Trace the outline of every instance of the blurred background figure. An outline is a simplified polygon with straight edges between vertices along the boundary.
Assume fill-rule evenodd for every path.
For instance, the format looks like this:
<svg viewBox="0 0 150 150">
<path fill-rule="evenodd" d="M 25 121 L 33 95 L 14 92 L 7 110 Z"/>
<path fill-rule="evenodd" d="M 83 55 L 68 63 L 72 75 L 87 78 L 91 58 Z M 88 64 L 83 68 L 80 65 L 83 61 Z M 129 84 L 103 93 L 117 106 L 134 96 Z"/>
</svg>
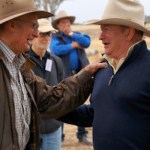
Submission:
<svg viewBox="0 0 150 150">
<path fill-rule="evenodd" d="M 46 50 L 48 50 L 52 34 L 54 31 L 54 30 L 50 23 L 47 19 L 40 19 L 38 20 L 39 26 L 38 30 L 39 32 L 38 36 L 33 39 L 32 44 L 30 51 L 26 52 L 27 56 L 34 61 L 36 65 L 33 69 L 34 73 L 46 80 L 47 84 L 51 85 L 51 86 L 55 85 L 63 79 L 63 66 L 60 58 L 56 56 L 51 55 L 49 51 Z M 41 132 L 40 136 L 41 140 L 41 150 L 60 150 L 61 148 L 61 122 L 56 120 L 48 119 L 41 115 Z"/>
<path fill-rule="evenodd" d="M 60 57 L 63 63 L 65 77 L 68 77 L 75 74 L 87 65 L 89 64 L 89 61 L 87 57 L 85 52 L 85 48 L 88 48 L 91 42 L 91 40 L 89 36 L 88 35 L 77 32 L 73 32 L 71 29 L 71 25 L 75 20 L 75 16 L 69 16 L 65 11 L 61 11 L 53 18 L 52 25 L 58 32 L 54 33 L 52 37 L 50 47 L 51 53 Z M 87 134 L 88 132 L 85 128 L 81 127 L 78 127 L 77 136 L 79 142 L 88 145 L 92 145 L 92 141 L 87 138 Z M 62 140 L 64 140 L 64 138 L 65 134 L 63 132 Z"/>
</svg>

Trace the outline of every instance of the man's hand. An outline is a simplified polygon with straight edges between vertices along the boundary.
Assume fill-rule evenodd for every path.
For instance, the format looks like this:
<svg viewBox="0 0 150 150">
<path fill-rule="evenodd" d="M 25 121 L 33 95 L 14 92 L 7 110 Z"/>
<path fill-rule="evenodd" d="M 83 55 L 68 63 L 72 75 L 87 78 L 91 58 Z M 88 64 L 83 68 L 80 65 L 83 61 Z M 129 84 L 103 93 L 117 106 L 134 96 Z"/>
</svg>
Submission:
<svg viewBox="0 0 150 150">
<path fill-rule="evenodd" d="M 71 45 L 72 45 L 72 48 L 84 49 L 83 48 L 78 42 L 73 41 Z"/>
<path fill-rule="evenodd" d="M 105 61 L 104 63 L 102 59 L 100 62 L 95 62 L 97 63 L 90 64 L 84 68 L 86 72 L 87 71 L 90 75 L 92 75 L 97 72 L 100 68 L 104 68 L 108 67 L 107 63 Z"/>
</svg>

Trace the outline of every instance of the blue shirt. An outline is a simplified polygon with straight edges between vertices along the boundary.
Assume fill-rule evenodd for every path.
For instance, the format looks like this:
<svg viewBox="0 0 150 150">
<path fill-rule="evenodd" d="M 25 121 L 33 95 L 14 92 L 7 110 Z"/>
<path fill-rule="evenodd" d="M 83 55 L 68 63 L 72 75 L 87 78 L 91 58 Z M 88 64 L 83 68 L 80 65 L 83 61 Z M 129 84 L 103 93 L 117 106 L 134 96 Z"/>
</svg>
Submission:
<svg viewBox="0 0 150 150">
<path fill-rule="evenodd" d="M 66 69 L 75 70 L 79 70 L 81 69 L 79 55 L 78 50 L 80 50 L 76 48 L 72 48 L 72 42 L 75 41 L 79 43 L 83 48 L 87 48 L 90 44 L 91 40 L 89 36 L 87 35 L 76 32 L 73 33 L 72 36 L 68 36 L 62 33 L 63 32 L 60 32 L 56 33 L 52 36 L 50 48 L 51 49 L 51 53 L 56 55 L 62 58 L 62 57 L 66 59 L 67 58 L 68 63 L 63 66 L 66 67 L 68 66 L 65 66 L 69 64 L 68 68 Z M 63 62 L 66 60 L 62 59 Z M 79 51 L 83 51 L 85 50 L 81 50 Z"/>
</svg>

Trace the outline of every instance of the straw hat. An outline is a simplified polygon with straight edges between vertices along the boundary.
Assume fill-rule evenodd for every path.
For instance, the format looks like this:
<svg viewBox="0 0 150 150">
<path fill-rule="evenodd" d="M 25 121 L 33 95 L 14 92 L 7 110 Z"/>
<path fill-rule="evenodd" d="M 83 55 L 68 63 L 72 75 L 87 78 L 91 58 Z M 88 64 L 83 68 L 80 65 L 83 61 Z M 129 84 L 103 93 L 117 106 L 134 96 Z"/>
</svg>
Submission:
<svg viewBox="0 0 150 150">
<path fill-rule="evenodd" d="M 54 29 L 50 23 L 47 19 L 38 19 L 39 26 L 38 31 L 43 33 L 53 31 Z"/>
<path fill-rule="evenodd" d="M 14 18 L 16 18 L 23 15 L 31 13 L 37 13 L 39 19 L 40 18 L 46 18 L 54 15 L 52 13 L 40 10 L 37 10 L 35 4 L 34 0 L 7 0 L 9 1 L 5 0 L 1 0 L 0 5 L 0 24 L 1 24 Z"/>
<path fill-rule="evenodd" d="M 101 19 L 96 21 L 90 22 L 90 24 L 95 24 L 99 25 L 103 24 L 107 24 L 122 25 L 132 27 L 136 29 L 144 32 L 146 34 L 144 35 L 150 36 L 150 30 L 147 29 L 144 25 L 145 22 L 144 9 L 142 5 L 142 4 L 139 3 L 138 0 L 109 0 L 104 12 Z"/>
<path fill-rule="evenodd" d="M 75 20 L 75 16 L 69 16 L 66 11 L 63 10 L 61 11 L 53 18 L 52 22 L 52 26 L 56 29 L 57 29 L 57 24 L 60 19 L 69 19 L 71 23 L 72 24 Z"/>
</svg>

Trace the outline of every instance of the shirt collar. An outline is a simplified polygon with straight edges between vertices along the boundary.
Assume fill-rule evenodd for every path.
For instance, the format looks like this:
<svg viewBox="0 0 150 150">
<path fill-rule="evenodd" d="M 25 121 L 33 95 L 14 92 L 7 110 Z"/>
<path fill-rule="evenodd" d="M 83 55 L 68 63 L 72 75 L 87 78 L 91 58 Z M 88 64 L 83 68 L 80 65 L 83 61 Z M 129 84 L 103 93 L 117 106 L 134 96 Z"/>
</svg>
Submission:
<svg viewBox="0 0 150 150">
<path fill-rule="evenodd" d="M 4 56 L 10 63 L 13 63 L 14 59 L 15 61 L 16 56 L 14 52 L 3 42 L 0 40 L 0 59 L 3 59 Z M 35 66 L 34 62 L 32 61 L 23 54 L 24 55 L 20 54 L 22 55 L 17 56 L 17 58 L 19 62 L 20 65 L 18 66 L 23 68 L 22 69 L 26 71 L 30 69 L 34 66 Z"/>
<path fill-rule="evenodd" d="M 105 54 L 104 53 L 103 58 L 105 58 L 113 69 L 115 74 L 122 65 L 128 57 L 129 57 L 133 50 L 135 45 L 136 45 L 141 42 L 141 40 L 135 43 L 136 44 L 131 45 L 131 48 L 130 46 L 127 52 L 127 55 L 119 60 L 119 62 L 117 67 L 115 70 L 114 63 L 114 58 L 112 58 Z"/>
<path fill-rule="evenodd" d="M 2 52 L 3 56 L 5 56 L 10 63 L 12 63 L 16 56 L 14 52 L 3 42 L 0 40 L 0 48 Z"/>
</svg>

